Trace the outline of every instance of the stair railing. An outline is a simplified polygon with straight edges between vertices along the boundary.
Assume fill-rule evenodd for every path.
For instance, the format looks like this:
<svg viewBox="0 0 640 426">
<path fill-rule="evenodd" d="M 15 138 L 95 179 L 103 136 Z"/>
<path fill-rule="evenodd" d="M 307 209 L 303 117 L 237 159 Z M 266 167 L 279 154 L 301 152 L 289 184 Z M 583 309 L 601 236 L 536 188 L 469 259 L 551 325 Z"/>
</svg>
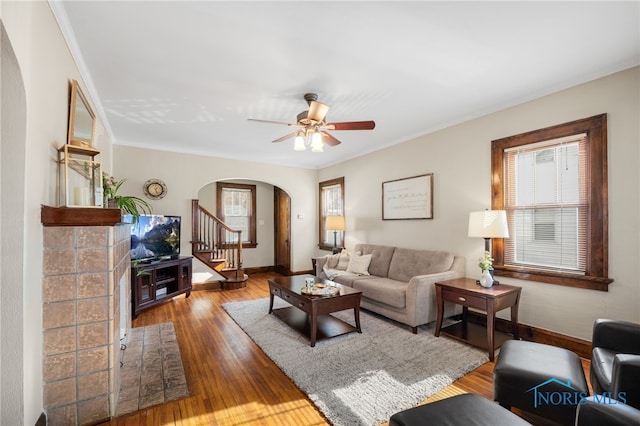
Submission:
<svg viewBox="0 0 640 426">
<path fill-rule="evenodd" d="M 242 267 L 242 231 L 232 229 L 217 217 L 199 205 L 199 201 L 196 199 L 192 201 L 192 253 L 201 260 L 203 260 L 203 254 L 207 254 L 208 261 L 211 262 L 222 260 L 226 261 L 226 268 L 240 270 Z"/>
</svg>

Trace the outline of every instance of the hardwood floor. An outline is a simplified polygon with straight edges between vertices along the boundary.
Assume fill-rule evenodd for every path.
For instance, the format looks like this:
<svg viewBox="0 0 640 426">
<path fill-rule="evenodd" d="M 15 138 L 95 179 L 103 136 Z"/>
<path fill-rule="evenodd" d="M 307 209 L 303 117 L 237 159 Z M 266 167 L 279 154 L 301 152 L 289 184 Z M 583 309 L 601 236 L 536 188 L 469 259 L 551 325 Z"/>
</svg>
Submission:
<svg viewBox="0 0 640 426">
<path fill-rule="evenodd" d="M 134 327 L 173 321 L 181 352 L 189 391 L 188 397 L 115 418 L 103 425 L 133 426 L 142 425 L 286 425 L 326 425 L 330 424 L 308 399 L 241 329 L 226 313 L 221 305 L 227 302 L 269 297 L 267 279 L 278 274 L 257 274 L 250 277 L 245 289 L 225 291 L 194 291 L 188 299 L 181 296 L 143 312 L 133 322 Z M 425 402 L 430 402 L 460 393 L 472 392 L 492 399 L 493 388 L 492 379 L 494 363 L 487 363 L 463 377 Z M 543 425 L 544 422 L 527 417 L 528 421 Z M 409 333 L 409 328 L 399 325 L 400 330 Z M 588 370 L 588 360 L 582 363 Z"/>
</svg>

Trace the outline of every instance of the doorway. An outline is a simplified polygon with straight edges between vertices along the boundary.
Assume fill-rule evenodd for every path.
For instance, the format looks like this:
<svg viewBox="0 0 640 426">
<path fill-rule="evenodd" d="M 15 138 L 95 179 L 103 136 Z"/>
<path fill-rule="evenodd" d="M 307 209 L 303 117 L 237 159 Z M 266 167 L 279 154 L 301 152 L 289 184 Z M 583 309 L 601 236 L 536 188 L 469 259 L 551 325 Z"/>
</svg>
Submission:
<svg viewBox="0 0 640 426">
<path fill-rule="evenodd" d="M 291 201 L 289 195 L 284 191 L 279 188 L 274 186 L 274 271 L 283 275 L 292 275 L 290 259 L 291 221 Z"/>
</svg>

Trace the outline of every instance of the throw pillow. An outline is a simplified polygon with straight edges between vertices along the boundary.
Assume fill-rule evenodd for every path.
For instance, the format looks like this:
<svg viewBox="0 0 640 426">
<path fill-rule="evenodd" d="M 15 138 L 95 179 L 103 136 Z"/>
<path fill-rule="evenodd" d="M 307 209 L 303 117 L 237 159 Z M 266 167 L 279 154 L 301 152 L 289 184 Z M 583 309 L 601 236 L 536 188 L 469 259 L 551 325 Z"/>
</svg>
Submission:
<svg viewBox="0 0 640 426">
<path fill-rule="evenodd" d="M 368 268 L 371 262 L 372 254 L 366 255 L 354 255 L 350 257 L 349 263 L 347 268 L 347 272 L 363 275 L 369 275 Z"/>
<path fill-rule="evenodd" d="M 339 255 L 339 259 L 335 269 L 340 270 L 347 270 L 347 269 L 349 262 L 350 256 L 349 252 L 345 249 L 343 249 Z"/>
<path fill-rule="evenodd" d="M 329 269 L 336 269 L 339 260 L 340 254 L 341 253 L 338 253 L 334 255 L 327 255 L 327 260 L 325 264 L 325 266 Z"/>
</svg>

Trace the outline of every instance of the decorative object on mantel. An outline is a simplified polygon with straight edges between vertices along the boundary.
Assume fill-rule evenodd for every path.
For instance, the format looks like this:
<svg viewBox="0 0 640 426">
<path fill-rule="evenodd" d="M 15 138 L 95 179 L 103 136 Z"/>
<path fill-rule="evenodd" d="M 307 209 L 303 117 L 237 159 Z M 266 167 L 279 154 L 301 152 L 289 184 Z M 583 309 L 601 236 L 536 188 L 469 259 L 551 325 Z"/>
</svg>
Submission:
<svg viewBox="0 0 640 426">
<path fill-rule="evenodd" d="M 66 144 L 58 149 L 59 177 L 59 202 L 61 206 L 68 207 L 89 207 L 93 208 L 98 207 L 102 207 L 102 182 L 100 178 L 101 172 L 101 166 L 100 162 L 96 161 L 95 157 L 100 154 L 100 151 L 90 147 L 83 147 Z"/>
<path fill-rule="evenodd" d="M 331 216 L 326 216 L 326 229 L 329 231 L 333 231 L 334 235 L 334 242 L 332 252 L 334 254 L 338 253 L 340 250 L 337 246 L 337 232 L 340 231 L 340 232 L 345 231 L 346 227 L 345 226 L 345 216 L 340 216 L 335 215 Z"/>
<path fill-rule="evenodd" d="M 127 179 L 123 179 L 118 181 L 112 176 L 106 173 L 102 173 L 102 181 L 104 189 L 104 205 L 110 208 L 118 208 L 122 210 L 123 214 L 130 214 L 132 217 L 133 223 L 137 223 L 140 215 L 143 214 L 151 214 L 153 208 L 146 201 L 138 197 L 132 196 L 118 195 L 117 193 L 121 186 Z"/>
<path fill-rule="evenodd" d="M 70 95 L 67 143 L 58 149 L 59 189 L 58 193 L 60 206 L 69 207 L 102 207 L 103 196 L 102 198 L 101 164 L 94 158 L 101 153 L 92 146 L 95 123 L 95 116 L 77 81 L 73 79 L 70 84 Z"/>
<path fill-rule="evenodd" d="M 486 211 L 471 212 L 469 216 L 468 233 L 468 237 L 480 237 L 485 239 L 485 249 L 483 258 L 480 259 L 479 265 L 482 271 L 482 276 L 478 283 L 485 287 L 490 287 L 494 284 L 499 284 L 499 282 L 493 279 L 492 271 L 493 271 L 492 265 L 493 259 L 491 255 L 491 238 L 509 238 L 509 232 L 505 210 L 484 210 Z"/>
<path fill-rule="evenodd" d="M 84 148 L 92 148 L 95 123 L 95 116 L 88 101 L 76 80 L 72 80 L 70 87 L 71 92 L 70 95 L 68 133 L 68 144 Z"/>
</svg>

